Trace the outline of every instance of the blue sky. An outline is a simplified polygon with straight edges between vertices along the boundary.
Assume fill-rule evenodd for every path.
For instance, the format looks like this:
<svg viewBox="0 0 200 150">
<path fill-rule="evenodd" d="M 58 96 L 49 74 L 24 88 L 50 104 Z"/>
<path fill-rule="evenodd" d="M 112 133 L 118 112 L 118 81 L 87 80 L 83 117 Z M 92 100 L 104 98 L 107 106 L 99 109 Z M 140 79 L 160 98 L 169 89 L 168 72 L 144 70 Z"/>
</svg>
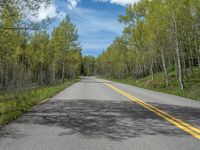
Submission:
<svg viewBox="0 0 200 150">
<path fill-rule="evenodd" d="M 36 19 L 38 21 L 43 19 L 48 16 L 51 17 L 56 17 L 56 21 L 51 25 L 49 26 L 49 30 L 58 25 L 61 20 L 64 19 L 66 15 L 69 15 L 73 23 L 77 26 L 79 34 L 79 41 L 82 48 L 82 55 L 90 55 L 97 56 L 111 44 L 114 38 L 121 35 L 123 29 L 123 25 L 118 22 L 118 14 L 125 14 L 125 8 L 127 4 L 135 2 L 135 0 L 55 0 L 53 4 L 47 7 L 42 7 L 39 11 L 39 13 Z"/>
</svg>

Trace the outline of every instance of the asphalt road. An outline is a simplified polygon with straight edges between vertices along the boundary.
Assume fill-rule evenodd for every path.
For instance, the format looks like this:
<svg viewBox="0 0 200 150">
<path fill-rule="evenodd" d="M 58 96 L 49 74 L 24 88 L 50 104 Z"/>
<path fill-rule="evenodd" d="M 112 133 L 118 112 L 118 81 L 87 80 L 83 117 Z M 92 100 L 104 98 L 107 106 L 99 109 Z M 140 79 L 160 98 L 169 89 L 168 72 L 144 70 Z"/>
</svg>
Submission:
<svg viewBox="0 0 200 150">
<path fill-rule="evenodd" d="M 195 101 L 167 94 L 164 94 L 127 85 L 90 77 L 85 77 L 78 83 L 76 83 L 55 96 L 48 102 L 36 107 L 12 123 L 0 129 L 0 150 L 200 150 L 200 139 L 194 137 L 155 113 L 132 101 L 130 99 L 109 87 L 105 83 L 109 84 L 154 106 L 160 110 L 164 111 L 177 118 L 178 118 L 200 130 L 200 102 Z"/>
</svg>

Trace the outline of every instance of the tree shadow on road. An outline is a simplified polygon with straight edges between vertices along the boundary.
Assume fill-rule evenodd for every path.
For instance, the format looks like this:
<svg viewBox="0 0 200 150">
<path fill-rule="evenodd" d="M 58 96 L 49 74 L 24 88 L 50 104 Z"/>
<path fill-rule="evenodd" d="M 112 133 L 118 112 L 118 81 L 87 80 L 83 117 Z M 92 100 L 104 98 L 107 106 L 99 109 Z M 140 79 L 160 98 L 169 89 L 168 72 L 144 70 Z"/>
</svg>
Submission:
<svg viewBox="0 0 200 150">
<path fill-rule="evenodd" d="M 66 129 L 66 132 L 59 133 L 58 135 L 62 136 L 76 134 L 83 136 L 85 138 L 106 138 L 112 140 L 125 140 L 129 138 L 133 138 L 140 137 L 144 135 L 155 135 L 176 136 L 180 137 L 184 136 L 188 136 L 187 134 L 155 114 L 144 108 L 130 101 L 118 101 L 120 102 L 112 101 L 84 100 L 69 100 L 71 101 L 55 100 L 42 105 L 34 109 L 16 121 L 17 123 L 30 124 L 36 124 L 48 126 L 53 127 L 60 127 Z M 170 106 L 162 106 L 164 107 L 170 110 Z M 194 113 L 195 110 L 191 108 Z M 198 115 L 197 118 L 191 118 L 194 119 L 198 119 Z"/>
<path fill-rule="evenodd" d="M 10 128 L 4 128 L 0 129 L 0 140 L 6 138 L 19 139 L 27 136 L 28 135 L 24 134 L 20 131 L 19 130 L 12 127 L 8 127 Z"/>
</svg>

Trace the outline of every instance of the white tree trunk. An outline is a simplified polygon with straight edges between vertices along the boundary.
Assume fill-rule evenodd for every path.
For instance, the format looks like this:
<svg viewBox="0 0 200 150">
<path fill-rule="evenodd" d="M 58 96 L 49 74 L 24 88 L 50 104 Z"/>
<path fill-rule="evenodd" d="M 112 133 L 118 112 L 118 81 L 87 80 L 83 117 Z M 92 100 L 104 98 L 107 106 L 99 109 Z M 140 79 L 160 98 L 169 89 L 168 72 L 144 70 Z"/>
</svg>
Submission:
<svg viewBox="0 0 200 150">
<path fill-rule="evenodd" d="M 165 85 L 168 86 L 169 86 L 168 74 L 166 64 L 164 54 L 163 47 L 162 44 L 160 50 L 161 52 L 161 56 L 163 69 L 164 73 Z"/>
<path fill-rule="evenodd" d="M 62 69 L 62 81 L 64 84 L 65 72 L 65 64 L 63 60 Z"/>
<path fill-rule="evenodd" d="M 179 45 L 178 39 L 177 26 L 176 21 L 173 15 L 172 19 L 173 17 L 174 32 L 175 47 L 175 51 L 177 59 L 178 70 L 178 74 L 179 76 L 178 78 L 179 80 L 180 87 L 183 91 L 184 87 L 183 76 L 182 67 L 180 54 Z"/>
</svg>

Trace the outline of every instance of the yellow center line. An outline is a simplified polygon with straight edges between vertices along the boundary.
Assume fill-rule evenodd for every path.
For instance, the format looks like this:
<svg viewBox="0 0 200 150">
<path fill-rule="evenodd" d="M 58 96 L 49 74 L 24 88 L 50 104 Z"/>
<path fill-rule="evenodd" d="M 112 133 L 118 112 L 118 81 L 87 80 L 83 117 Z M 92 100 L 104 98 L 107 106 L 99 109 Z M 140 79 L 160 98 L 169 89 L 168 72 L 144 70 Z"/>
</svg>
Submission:
<svg viewBox="0 0 200 150">
<path fill-rule="evenodd" d="M 153 112 L 159 116 L 163 118 L 169 122 L 173 124 L 184 131 L 190 134 L 194 137 L 200 140 L 200 129 L 196 128 L 189 124 L 163 111 L 150 104 L 143 101 L 138 98 L 134 97 L 134 96 L 127 93 L 121 90 L 110 84 L 106 83 L 103 83 L 112 89 L 128 98 L 133 101 L 144 107 L 152 112 Z"/>
</svg>

